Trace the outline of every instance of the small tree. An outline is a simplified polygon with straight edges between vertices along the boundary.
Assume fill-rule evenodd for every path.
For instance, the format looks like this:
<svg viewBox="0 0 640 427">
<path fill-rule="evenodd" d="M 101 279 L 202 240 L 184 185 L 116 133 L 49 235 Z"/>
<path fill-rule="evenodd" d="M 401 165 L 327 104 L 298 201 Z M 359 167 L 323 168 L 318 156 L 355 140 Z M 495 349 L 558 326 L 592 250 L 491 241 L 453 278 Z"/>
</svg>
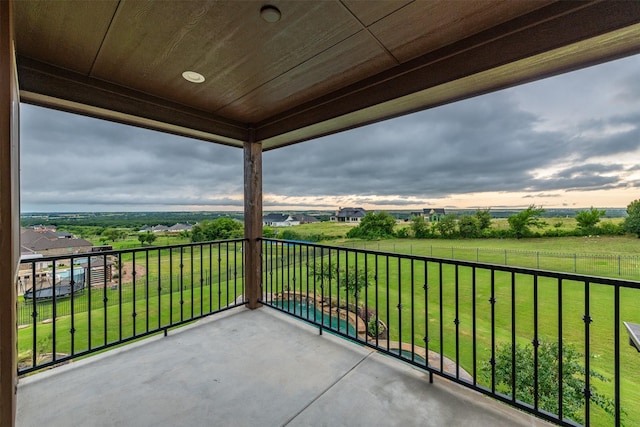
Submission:
<svg viewBox="0 0 640 427">
<path fill-rule="evenodd" d="M 243 236 L 243 224 L 240 222 L 228 217 L 222 217 L 211 221 L 205 221 L 192 227 L 191 241 L 196 242 L 218 240 L 240 238 Z"/>
<path fill-rule="evenodd" d="M 155 242 L 157 238 L 157 235 L 152 232 L 146 232 L 145 235 L 145 239 L 146 243 L 150 245 L 154 243 L 152 242 Z"/>
<path fill-rule="evenodd" d="M 347 269 L 343 268 L 338 268 L 336 264 L 330 266 L 328 262 L 314 264 L 313 269 L 313 273 L 317 280 L 324 280 L 330 284 L 335 282 L 338 286 L 343 288 L 357 298 L 360 292 L 365 286 L 369 286 L 373 280 L 368 271 L 363 268 L 356 269 L 354 265 L 350 265 Z"/>
<path fill-rule="evenodd" d="M 420 215 L 411 217 L 411 228 L 414 238 L 428 238 L 430 235 L 429 227 L 423 215 Z"/>
<path fill-rule="evenodd" d="M 625 220 L 623 225 L 625 232 L 636 234 L 640 239 L 640 199 L 635 200 L 628 205 L 626 209 L 628 216 Z"/>
<path fill-rule="evenodd" d="M 537 208 L 533 205 L 530 205 L 527 209 L 517 214 L 512 215 L 508 217 L 508 222 L 511 230 L 515 237 L 519 239 L 531 235 L 531 227 L 540 228 L 547 224 L 539 217 L 546 211 L 542 208 Z"/>
<path fill-rule="evenodd" d="M 138 236 L 138 239 L 143 246 L 146 243 L 150 245 L 151 244 L 157 239 L 157 236 L 152 232 L 148 231 L 144 233 L 140 233 Z"/>
<path fill-rule="evenodd" d="M 492 219 L 490 212 L 490 208 L 485 210 L 477 210 L 475 214 L 476 219 L 477 217 L 479 229 L 482 231 L 487 230 L 491 227 L 491 223 Z"/>
<path fill-rule="evenodd" d="M 579 227 L 583 232 L 587 234 L 594 232 L 596 230 L 596 226 L 600 221 L 601 217 L 606 216 L 606 211 L 596 209 L 592 207 L 588 210 L 577 211 L 575 217 Z"/>
<path fill-rule="evenodd" d="M 478 237 L 480 234 L 480 226 L 479 221 L 476 216 L 464 215 L 459 218 L 458 223 L 459 232 L 462 238 L 469 238 Z"/>
<path fill-rule="evenodd" d="M 391 215 L 386 212 L 381 212 L 377 213 L 369 212 L 365 216 L 361 221 L 359 225 L 351 229 L 347 234 L 347 238 L 376 239 L 389 238 L 394 236 L 394 228 L 397 220 Z"/>
<path fill-rule="evenodd" d="M 563 416 L 582 424 L 584 423 L 582 409 L 585 403 L 583 390 L 587 387 L 584 378 L 585 368 L 580 362 L 582 356 L 574 346 L 562 343 L 562 375 L 559 371 L 559 347 L 557 342 L 543 342 L 539 344 L 537 355 L 538 359 L 538 400 L 540 408 L 555 414 L 559 413 L 558 396 L 558 385 L 562 380 L 563 390 Z M 524 345 L 516 344 L 515 349 L 516 367 L 512 370 L 512 355 L 514 350 L 509 342 L 497 346 L 495 354 L 495 378 L 497 390 L 504 394 L 511 395 L 513 391 L 512 386 L 514 379 L 512 374 L 515 370 L 515 393 L 517 399 L 532 405 L 535 394 L 534 381 L 535 352 L 531 344 Z M 596 387 L 590 381 L 591 402 L 600 407 L 613 417 L 615 409 L 613 400 L 598 393 Z M 485 381 L 491 381 L 492 363 L 484 363 L 482 370 Z M 605 382 L 610 380 L 595 371 L 591 370 L 590 377 Z"/>
<path fill-rule="evenodd" d="M 456 216 L 452 214 L 447 214 L 439 221 L 435 224 L 435 228 L 442 236 L 447 238 L 452 237 L 456 234 Z"/>
</svg>

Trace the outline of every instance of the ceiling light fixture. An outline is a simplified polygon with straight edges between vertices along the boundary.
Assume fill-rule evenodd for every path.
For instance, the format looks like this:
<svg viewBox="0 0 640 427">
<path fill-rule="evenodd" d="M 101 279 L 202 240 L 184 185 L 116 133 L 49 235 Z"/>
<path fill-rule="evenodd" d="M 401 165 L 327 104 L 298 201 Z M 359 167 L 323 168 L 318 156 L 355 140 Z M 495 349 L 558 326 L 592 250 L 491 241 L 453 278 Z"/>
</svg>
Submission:
<svg viewBox="0 0 640 427">
<path fill-rule="evenodd" d="M 184 71 L 182 74 L 183 78 L 188 81 L 194 83 L 201 83 L 205 81 L 205 77 L 203 75 L 193 71 Z"/>
<path fill-rule="evenodd" d="M 261 8 L 260 13 L 263 20 L 269 23 L 274 23 L 279 21 L 281 17 L 281 13 L 277 7 L 270 5 L 266 5 Z"/>
</svg>

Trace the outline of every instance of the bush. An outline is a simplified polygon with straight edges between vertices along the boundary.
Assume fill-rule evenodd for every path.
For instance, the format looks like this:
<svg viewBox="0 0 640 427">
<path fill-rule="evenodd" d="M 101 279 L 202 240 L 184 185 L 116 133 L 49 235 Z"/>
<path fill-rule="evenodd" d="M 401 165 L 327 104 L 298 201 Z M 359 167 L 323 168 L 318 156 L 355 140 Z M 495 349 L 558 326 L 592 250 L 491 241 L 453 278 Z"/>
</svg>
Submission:
<svg viewBox="0 0 640 427">
<path fill-rule="evenodd" d="M 240 238 L 244 236 L 244 228 L 242 223 L 231 218 L 227 217 L 222 217 L 212 221 L 206 220 L 192 227 L 192 242 L 198 242 L 229 239 Z"/>
<path fill-rule="evenodd" d="M 614 223 L 610 221 L 601 222 L 597 228 L 598 234 L 603 235 L 608 235 L 612 236 L 619 235 L 623 235 L 624 231 L 623 226 Z"/>
<path fill-rule="evenodd" d="M 629 233 L 636 234 L 640 239 L 640 198 L 630 203 L 627 207 L 627 212 L 628 216 L 625 220 L 623 226 L 625 231 Z"/>
<path fill-rule="evenodd" d="M 464 215 L 459 218 L 458 223 L 458 227 L 460 236 L 464 238 L 473 238 L 478 237 L 481 233 L 480 222 L 476 216 Z"/>
<path fill-rule="evenodd" d="M 351 229 L 347 234 L 347 238 L 356 238 L 372 240 L 377 239 L 391 238 L 394 237 L 394 228 L 397 220 L 391 215 L 385 212 L 373 213 L 369 211 L 361 221 L 359 225 Z"/>
<path fill-rule="evenodd" d="M 542 208 L 537 208 L 533 205 L 531 205 L 523 211 L 508 217 L 509 226 L 513 236 L 519 239 L 523 237 L 536 237 L 536 233 L 531 231 L 531 227 L 537 228 L 541 228 L 547 223 L 539 218 L 546 211 Z"/>
<path fill-rule="evenodd" d="M 559 352 L 558 342 L 540 342 L 537 353 L 538 361 L 538 399 L 540 408 L 555 414 L 559 413 L 558 396 L 558 385 L 562 380 L 563 388 L 563 416 L 583 424 L 584 389 L 585 385 L 584 377 L 585 369 L 581 362 L 582 356 L 574 346 L 563 344 L 562 349 L 562 373 L 560 377 L 558 368 Z M 524 346 L 517 343 L 514 350 L 509 342 L 497 346 L 495 356 L 495 375 L 496 387 L 499 392 L 509 395 L 513 393 L 512 384 L 515 379 L 515 393 L 518 400 L 533 405 L 535 392 L 534 381 L 535 352 L 532 343 Z M 591 381 L 591 402 L 600 407 L 610 415 L 614 415 L 614 401 L 598 393 L 596 388 Z M 482 370 L 486 381 L 491 381 L 492 363 L 484 363 Z M 610 381 L 606 377 L 592 370 L 589 377 L 605 382 Z M 515 350 L 516 367 L 512 370 L 512 354 Z M 514 379 L 512 374 L 514 370 L 516 374 Z"/>
</svg>

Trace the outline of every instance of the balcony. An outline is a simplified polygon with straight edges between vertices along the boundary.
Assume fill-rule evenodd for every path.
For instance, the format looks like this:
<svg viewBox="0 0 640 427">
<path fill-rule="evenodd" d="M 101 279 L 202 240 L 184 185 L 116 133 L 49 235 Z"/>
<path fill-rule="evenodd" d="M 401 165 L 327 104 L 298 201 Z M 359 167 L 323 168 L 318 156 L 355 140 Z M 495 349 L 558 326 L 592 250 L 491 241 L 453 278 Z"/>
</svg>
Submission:
<svg viewBox="0 0 640 427">
<path fill-rule="evenodd" d="M 245 239 L 98 253 L 26 261 L 22 292 L 48 272 L 52 287 L 81 290 L 63 295 L 52 288 L 49 299 L 31 298 L 18 303 L 19 374 L 17 425 L 74 425 L 91 418 L 94 425 L 634 425 L 637 351 L 627 344 L 623 321 L 639 322 L 635 309 L 640 283 L 614 279 L 262 238 L 262 309 L 248 310 L 243 307 Z M 581 407 L 571 408 L 567 399 L 575 390 L 561 374 L 577 363 Z M 557 374 L 550 401 L 544 378 Z M 545 361 L 551 348 L 558 362 L 550 369 Z M 532 369 L 521 366 L 530 347 Z M 612 405 L 607 412 L 598 404 L 603 398 Z"/>
<path fill-rule="evenodd" d="M 252 311 L 239 307 L 169 333 L 167 337 L 155 337 L 22 379 L 18 393 L 17 426 L 63 426 L 80 425 L 91 419 L 91 425 L 182 426 L 227 425 L 433 425 L 459 425 L 526 426 L 547 424 L 447 381 L 438 380 L 430 385 L 427 374 L 366 348 L 328 334 L 318 335 L 317 329 L 267 307 Z"/>
</svg>

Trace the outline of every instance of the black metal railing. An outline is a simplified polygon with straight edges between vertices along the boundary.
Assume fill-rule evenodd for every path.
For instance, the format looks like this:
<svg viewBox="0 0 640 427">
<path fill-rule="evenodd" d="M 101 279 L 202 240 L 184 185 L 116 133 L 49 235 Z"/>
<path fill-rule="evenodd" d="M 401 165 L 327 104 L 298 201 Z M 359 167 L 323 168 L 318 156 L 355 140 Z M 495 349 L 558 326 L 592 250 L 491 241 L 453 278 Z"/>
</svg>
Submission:
<svg viewBox="0 0 640 427">
<path fill-rule="evenodd" d="M 428 371 L 432 380 L 434 374 L 463 385 L 560 425 L 634 425 L 640 421 L 636 400 L 640 392 L 637 351 L 628 345 L 622 321 L 640 322 L 640 311 L 636 309 L 640 294 L 640 282 L 430 257 L 335 247 L 303 242 L 263 239 L 262 248 L 264 304 L 317 325 L 321 333 L 326 330 Z"/>
<path fill-rule="evenodd" d="M 61 256 L 54 256 L 21 261 L 18 284 L 18 374 L 21 375 L 153 334 L 181 325 L 223 310 L 243 304 L 244 282 L 243 248 L 245 243 L 244 239 L 211 242 Z"/>
</svg>

